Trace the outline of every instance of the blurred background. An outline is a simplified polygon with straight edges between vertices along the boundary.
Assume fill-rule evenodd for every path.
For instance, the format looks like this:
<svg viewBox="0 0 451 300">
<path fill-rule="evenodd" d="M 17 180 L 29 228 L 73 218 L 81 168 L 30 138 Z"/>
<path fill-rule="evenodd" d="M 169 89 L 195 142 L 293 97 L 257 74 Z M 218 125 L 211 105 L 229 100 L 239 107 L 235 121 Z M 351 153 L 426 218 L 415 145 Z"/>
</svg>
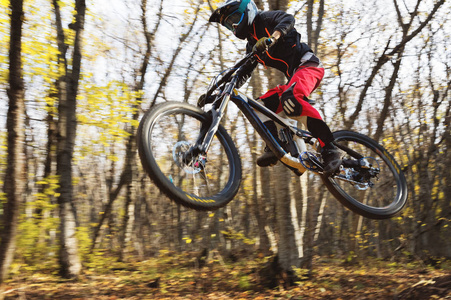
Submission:
<svg viewBox="0 0 451 300">
<path fill-rule="evenodd" d="M 317 102 L 316 107 L 333 130 L 348 129 L 370 136 L 391 152 L 402 167 L 407 178 L 409 191 L 408 204 L 401 214 L 389 220 L 377 221 L 363 218 L 347 210 L 331 196 L 315 175 L 295 176 L 284 167 L 258 168 L 254 160 L 263 150 L 264 145 L 245 118 L 231 105 L 224 125 L 238 146 L 243 165 L 243 180 L 240 192 L 229 205 L 214 212 L 198 212 L 176 205 L 163 195 L 147 177 L 136 154 L 135 134 L 142 113 L 158 103 L 172 100 L 194 104 L 213 78 L 244 55 L 246 42 L 236 38 L 224 28 L 208 22 L 209 15 L 220 2 L 215 0 L 88 0 L 82 21 L 79 1 L 25 0 L 21 49 L 24 87 L 24 136 L 21 149 L 25 169 L 24 176 L 11 179 L 22 184 L 17 222 L 15 265 L 45 268 L 61 264 L 62 238 L 74 239 L 79 258 L 82 262 L 92 253 L 112 255 L 123 260 L 131 256 L 143 260 L 158 255 L 162 250 L 187 251 L 217 250 L 226 257 L 281 254 L 280 235 L 288 234 L 295 246 L 295 261 L 297 266 L 312 268 L 312 258 L 316 255 L 360 261 L 370 256 L 382 259 L 420 259 L 429 263 L 451 258 L 451 155 L 450 108 L 451 54 L 449 41 L 451 33 L 450 2 L 435 0 L 355 0 L 255 1 L 259 9 L 284 10 L 296 16 L 296 28 L 322 61 L 327 73 L 321 85 L 311 97 Z M 7 159 L 8 141 L 7 118 L 9 79 L 10 1 L 0 1 L 0 199 L 0 230 L 8 229 L 7 192 L 9 174 Z M 63 120 L 62 81 L 73 78 L 75 119 L 67 128 L 73 128 L 73 153 L 70 170 L 71 197 L 61 188 L 58 157 L 65 154 L 57 144 L 62 134 L 58 129 Z M 255 98 L 277 84 L 285 84 L 284 76 L 260 66 L 242 90 Z M 79 77 L 71 77 L 79 69 Z M 74 233 L 66 232 L 72 225 Z"/>
</svg>

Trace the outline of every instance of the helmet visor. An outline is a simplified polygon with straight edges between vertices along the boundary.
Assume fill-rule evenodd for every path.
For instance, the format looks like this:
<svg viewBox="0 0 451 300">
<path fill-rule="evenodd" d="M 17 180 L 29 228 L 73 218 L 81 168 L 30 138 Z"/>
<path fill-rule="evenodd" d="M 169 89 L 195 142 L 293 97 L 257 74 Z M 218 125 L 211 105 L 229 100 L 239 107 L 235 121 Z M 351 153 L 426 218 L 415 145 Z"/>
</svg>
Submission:
<svg viewBox="0 0 451 300">
<path fill-rule="evenodd" d="M 244 13 L 240 12 L 237 10 L 235 11 L 226 17 L 221 20 L 221 24 L 231 31 L 234 31 L 236 27 L 240 24 L 244 17 Z"/>
</svg>

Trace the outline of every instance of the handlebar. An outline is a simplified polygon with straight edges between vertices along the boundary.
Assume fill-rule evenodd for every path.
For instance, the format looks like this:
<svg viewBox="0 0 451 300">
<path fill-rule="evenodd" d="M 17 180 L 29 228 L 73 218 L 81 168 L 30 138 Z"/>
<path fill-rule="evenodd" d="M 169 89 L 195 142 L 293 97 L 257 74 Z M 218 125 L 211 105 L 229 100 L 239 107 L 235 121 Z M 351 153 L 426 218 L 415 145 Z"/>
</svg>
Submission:
<svg viewBox="0 0 451 300">
<path fill-rule="evenodd" d="M 228 81 L 229 81 L 230 77 L 241 67 L 249 60 L 253 58 L 256 53 L 252 52 L 250 52 L 243 58 L 239 61 L 232 67 L 231 67 L 225 75 L 213 86 L 207 91 L 206 96 L 209 97 L 217 88 L 219 86 Z"/>
<path fill-rule="evenodd" d="M 255 55 L 262 54 L 254 48 L 253 50 L 245 55 L 245 57 L 238 61 L 234 66 L 230 68 L 226 74 L 214 85 L 210 87 L 206 94 L 206 98 L 210 97 L 213 92 L 220 86 L 224 83 L 228 81 L 229 81 L 230 77 L 236 72 L 238 76 L 238 74 L 237 70 L 249 61 L 249 60 L 254 59 Z M 271 37 L 270 37 L 265 41 L 268 48 L 269 48 L 275 44 L 277 42 Z"/>
</svg>

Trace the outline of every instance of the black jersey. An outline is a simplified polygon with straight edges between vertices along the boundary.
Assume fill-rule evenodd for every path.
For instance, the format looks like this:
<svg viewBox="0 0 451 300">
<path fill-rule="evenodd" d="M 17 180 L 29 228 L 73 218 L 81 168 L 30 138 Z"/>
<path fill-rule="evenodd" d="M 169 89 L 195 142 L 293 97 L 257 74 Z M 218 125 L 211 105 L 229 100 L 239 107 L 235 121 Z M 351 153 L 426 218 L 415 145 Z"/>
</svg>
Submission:
<svg viewBox="0 0 451 300">
<path fill-rule="evenodd" d="M 270 48 L 263 54 L 258 56 L 259 62 L 267 66 L 273 67 L 284 73 L 287 78 L 291 77 L 296 69 L 301 63 L 301 58 L 308 52 L 312 52 L 308 45 L 300 41 L 301 36 L 294 27 L 295 20 L 293 16 L 283 11 L 262 11 L 257 14 L 251 27 L 247 40 L 247 52 L 250 52 L 257 41 L 263 37 L 270 37 L 273 32 L 279 30 L 282 34 L 277 43 Z"/>
</svg>

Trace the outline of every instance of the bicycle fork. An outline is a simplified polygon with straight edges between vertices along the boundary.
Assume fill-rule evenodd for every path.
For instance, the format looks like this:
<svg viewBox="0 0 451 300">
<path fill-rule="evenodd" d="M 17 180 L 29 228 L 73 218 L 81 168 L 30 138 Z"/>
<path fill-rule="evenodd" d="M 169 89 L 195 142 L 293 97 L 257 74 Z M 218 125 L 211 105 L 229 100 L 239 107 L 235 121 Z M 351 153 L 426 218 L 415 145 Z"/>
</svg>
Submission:
<svg viewBox="0 0 451 300">
<path fill-rule="evenodd" d="M 189 163 L 195 158 L 200 157 L 199 161 L 204 167 L 207 160 L 206 157 L 208 150 L 219 127 L 221 121 L 229 102 L 231 97 L 232 87 L 234 86 L 236 79 L 233 80 L 226 86 L 218 109 L 213 109 L 209 111 L 211 113 L 209 117 L 210 119 L 209 126 L 203 126 L 206 124 L 202 122 L 202 126 L 199 135 L 195 144 L 191 146 L 189 150 L 185 152 L 183 158 L 185 163 Z"/>
</svg>

